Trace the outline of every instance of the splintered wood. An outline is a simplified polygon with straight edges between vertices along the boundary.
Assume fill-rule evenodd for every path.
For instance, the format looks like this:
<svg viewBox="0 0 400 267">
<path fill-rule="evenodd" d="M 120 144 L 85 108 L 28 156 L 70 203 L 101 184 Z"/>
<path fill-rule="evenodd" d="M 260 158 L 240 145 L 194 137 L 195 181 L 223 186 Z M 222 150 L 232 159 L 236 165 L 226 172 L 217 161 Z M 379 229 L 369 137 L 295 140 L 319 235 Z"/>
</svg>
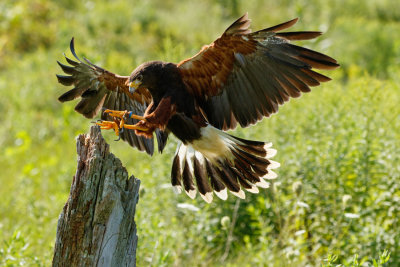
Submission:
<svg viewBox="0 0 400 267">
<path fill-rule="evenodd" d="M 73 179 L 69 197 L 59 217 L 53 261 L 53 266 L 136 266 L 136 253 L 137 241 L 136 226 L 134 218 L 138 196 L 140 181 L 133 176 L 129 177 L 126 169 L 122 166 L 121 161 L 109 152 L 109 146 L 102 137 L 99 127 L 92 126 L 88 135 L 80 135 L 77 139 L 77 147 L 78 161 L 76 173 Z"/>
</svg>

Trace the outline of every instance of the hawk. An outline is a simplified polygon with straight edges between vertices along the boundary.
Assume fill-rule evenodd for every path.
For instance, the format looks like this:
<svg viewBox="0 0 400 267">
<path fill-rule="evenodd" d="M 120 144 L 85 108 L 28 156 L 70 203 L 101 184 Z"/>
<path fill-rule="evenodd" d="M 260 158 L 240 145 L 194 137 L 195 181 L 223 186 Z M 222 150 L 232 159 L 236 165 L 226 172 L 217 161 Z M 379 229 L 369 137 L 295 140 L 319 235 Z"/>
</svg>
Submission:
<svg viewBox="0 0 400 267">
<path fill-rule="evenodd" d="M 157 140 L 159 153 L 163 151 L 169 134 L 173 134 L 180 140 L 172 162 L 171 183 L 178 192 L 185 191 L 189 197 L 194 198 L 197 191 L 206 202 L 211 202 L 214 194 L 223 200 L 227 199 L 227 191 L 240 198 L 245 198 L 244 190 L 253 193 L 259 193 L 259 188 L 265 188 L 269 186 L 268 180 L 278 177 L 273 170 L 281 165 L 270 159 L 277 153 L 270 143 L 246 140 L 224 132 L 237 126 L 246 127 L 278 111 L 278 107 L 289 100 L 309 91 L 311 87 L 331 80 L 313 69 L 333 69 L 339 66 L 333 58 L 315 51 L 293 44 L 289 41 L 308 40 L 320 36 L 321 32 L 314 31 L 280 32 L 296 24 L 297 18 L 272 27 L 253 32 L 249 29 L 250 21 L 246 13 L 227 28 L 219 38 L 209 45 L 204 46 L 197 54 L 176 64 L 162 61 L 152 61 L 141 64 L 128 76 L 120 76 L 95 65 L 85 58 L 81 61 L 75 52 L 74 39 L 71 40 L 70 49 L 77 62 L 66 57 L 67 65 L 57 62 L 67 75 L 57 75 L 58 80 L 62 85 L 75 87 L 59 97 L 59 101 L 63 102 L 81 98 L 74 109 L 88 118 L 93 118 L 102 110 L 101 120 L 97 123 L 103 129 L 114 129 L 117 135 L 132 146 L 151 155 L 154 151 L 154 135 Z"/>
</svg>

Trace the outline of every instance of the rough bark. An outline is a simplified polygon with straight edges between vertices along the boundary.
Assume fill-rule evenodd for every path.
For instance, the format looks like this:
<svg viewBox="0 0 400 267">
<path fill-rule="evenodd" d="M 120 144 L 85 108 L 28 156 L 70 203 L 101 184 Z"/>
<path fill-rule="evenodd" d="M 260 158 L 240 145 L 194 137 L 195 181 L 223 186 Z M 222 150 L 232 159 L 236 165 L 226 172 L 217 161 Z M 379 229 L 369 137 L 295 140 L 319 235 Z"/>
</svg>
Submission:
<svg viewBox="0 0 400 267">
<path fill-rule="evenodd" d="M 134 219 L 140 181 L 132 176 L 128 178 L 128 174 L 118 158 L 109 152 L 109 146 L 102 137 L 100 130 L 97 126 L 92 126 L 88 135 L 80 135 L 77 139 L 77 147 L 78 161 L 76 173 L 73 179 L 69 197 L 59 217 L 53 261 L 53 266 L 135 266 L 137 241 L 136 226 Z"/>
</svg>

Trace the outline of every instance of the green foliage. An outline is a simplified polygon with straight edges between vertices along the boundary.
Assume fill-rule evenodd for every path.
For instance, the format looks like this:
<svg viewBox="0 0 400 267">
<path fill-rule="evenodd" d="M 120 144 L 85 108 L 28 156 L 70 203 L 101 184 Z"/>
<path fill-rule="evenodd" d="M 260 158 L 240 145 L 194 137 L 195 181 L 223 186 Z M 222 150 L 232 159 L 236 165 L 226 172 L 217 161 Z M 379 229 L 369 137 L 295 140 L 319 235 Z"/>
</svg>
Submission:
<svg viewBox="0 0 400 267">
<path fill-rule="evenodd" d="M 372 262 L 372 266 L 370 261 L 369 263 L 365 258 L 359 261 L 358 256 L 358 254 L 355 254 L 353 258 L 349 261 L 342 264 L 335 264 L 338 258 L 337 255 L 328 255 L 327 259 L 324 260 L 325 263 L 320 266 L 325 267 L 354 267 L 365 266 L 365 265 L 369 266 L 380 267 L 387 266 L 384 264 L 389 261 L 390 257 L 390 253 L 386 250 L 384 250 L 379 256 L 379 260 L 373 259 Z"/>
<path fill-rule="evenodd" d="M 56 83 L 55 74 L 60 72 L 55 60 L 63 60 L 62 53 L 67 52 L 70 38 L 75 36 L 77 53 L 112 71 L 126 76 L 140 62 L 157 59 L 177 62 L 196 53 L 203 45 L 211 42 L 237 17 L 248 10 L 253 22 L 253 29 L 267 27 L 300 16 L 296 30 L 320 30 L 326 32 L 321 38 L 306 45 L 335 57 L 343 67 L 327 74 L 334 80 L 281 107 L 280 113 L 248 129 L 236 129 L 233 133 L 244 138 L 273 142 L 278 151 L 276 158 L 282 165 L 278 172 L 279 176 L 272 187 L 238 202 L 232 195 L 226 202 L 215 199 L 212 204 L 206 204 L 200 198 L 192 200 L 185 195 L 173 195 L 169 182 L 171 159 L 175 151 L 176 139 L 171 137 L 165 152 L 152 158 L 130 148 L 122 142 L 113 142 L 113 133 L 104 133 L 113 151 L 142 182 L 137 218 L 139 240 L 138 266 L 389 266 L 400 266 L 400 153 L 400 87 L 400 11 L 396 0 L 362 1 L 355 0 L 325 1 L 308 0 L 288 1 L 234 0 L 204 1 L 140 0 L 130 3 L 120 0 L 106 2 L 98 0 L 84 1 L 7 0 L 0 2 L 0 111 L 3 115 L 0 130 L 0 185 L 0 266 L 48 266 L 51 262 L 58 216 L 67 198 L 75 167 L 75 136 L 88 130 L 89 121 L 75 113 L 73 103 L 61 104 L 55 100 L 66 88 Z"/>
</svg>

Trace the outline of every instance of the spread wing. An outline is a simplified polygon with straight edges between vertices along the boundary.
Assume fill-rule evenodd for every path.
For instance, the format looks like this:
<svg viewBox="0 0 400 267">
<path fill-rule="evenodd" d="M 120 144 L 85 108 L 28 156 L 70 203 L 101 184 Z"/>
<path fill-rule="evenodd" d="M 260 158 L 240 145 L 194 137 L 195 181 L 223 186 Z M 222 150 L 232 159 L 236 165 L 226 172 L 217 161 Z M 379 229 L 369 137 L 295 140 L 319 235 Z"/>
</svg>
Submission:
<svg viewBox="0 0 400 267">
<path fill-rule="evenodd" d="M 278 111 L 278 106 L 289 100 L 290 97 L 299 97 L 302 92 L 310 92 L 310 86 L 316 86 L 323 82 L 329 81 L 331 79 L 316 72 L 312 69 L 332 69 L 339 66 L 333 58 L 306 48 L 290 44 L 290 40 L 305 40 L 312 39 L 320 35 L 320 32 L 307 31 L 295 32 L 279 32 L 297 23 L 296 19 L 269 28 L 254 32 L 249 29 L 250 21 L 246 13 L 230 26 L 221 37 L 208 46 L 204 46 L 198 54 L 178 64 L 181 75 L 188 91 L 196 97 L 209 123 L 218 128 L 226 130 L 235 128 L 238 122 L 243 128 Z"/>
<path fill-rule="evenodd" d="M 85 62 L 81 61 L 75 53 L 74 44 L 74 39 L 72 39 L 70 45 L 71 52 L 78 61 L 74 61 L 66 57 L 66 59 L 69 65 L 65 65 L 59 62 L 58 63 L 64 72 L 70 75 L 57 75 L 58 81 L 65 86 L 74 86 L 74 88 L 68 91 L 59 97 L 59 101 L 63 102 L 81 98 L 76 106 L 75 110 L 88 118 L 94 118 L 102 109 L 123 110 L 133 111 L 134 114 L 143 115 L 147 107 L 152 100 L 151 94 L 145 89 L 137 91 L 133 94 L 129 92 L 129 88 L 127 84 L 129 76 L 119 76 L 91 63 L 90 61 L 84 58 Z M 141 151 L 145 151 L 152 156 L 154 150 L 154 143 L 153 139 L 148 139 L 142 136 L 137 136 L 133 130 L 125 129 L 120 135 L 120 138 L 127 142 L 132 146 L 137 148 Z M 156 131 L 159 151 L 162 151 L 167 141 L 167 133 L 157 130 Z M 113 120 L 109 115 L 102 113 L 101 118 L 105 120 Z M 128 119 L 126 124 L 134 124 L 139 121 L 132 119 Z"/>
</svg>

